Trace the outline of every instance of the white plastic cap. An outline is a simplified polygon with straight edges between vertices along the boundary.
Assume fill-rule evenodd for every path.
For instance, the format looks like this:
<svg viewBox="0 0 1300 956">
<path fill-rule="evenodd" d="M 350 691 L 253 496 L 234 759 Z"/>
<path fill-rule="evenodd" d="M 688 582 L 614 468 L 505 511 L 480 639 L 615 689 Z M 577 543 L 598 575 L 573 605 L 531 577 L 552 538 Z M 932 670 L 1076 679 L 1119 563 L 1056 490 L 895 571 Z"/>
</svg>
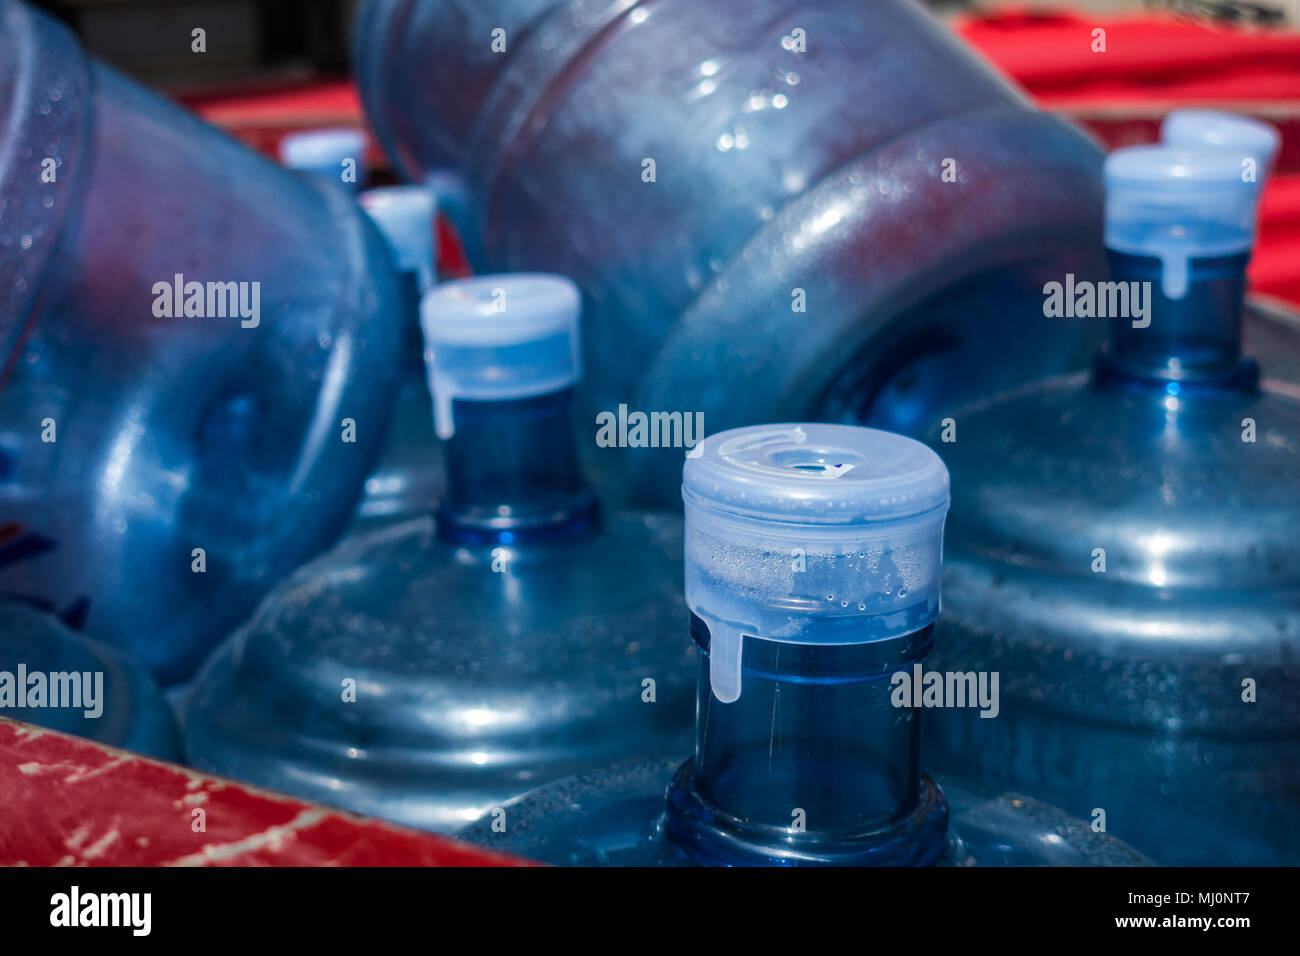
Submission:
<svg viewBox="0 0 1300 956">
<path fill-rule="evenodd" d="M 435 257 L 434 223 L 436 202 L 433 190 L 425 186 L 415 185 L 401 185 L 368 190 L 360 195 L 359 203 L 378 227 L 393 251 L 400 271 L 416 273 L 421 295 L 435 283 L 434 261 Z"/>
<path fill-rule="evenodd" d="M 523 273 L 485 276 L 449 282 L 433 288 L 421 300 L 421 323 L 429 356 L 430 385 L 434 398 L 436 432 L 444 441 L 454 434 L 452 400 L 505 401 L 548 394 L 571 386 L 581 378 L 579 323 L 581 304 L 579 291 L 572 281 L 559 275 Z"/>
<path fill-rule="evenodd" d="M 858 427 L 818 424 L 748 426 L 710 436 L 690 451 L 682 473 L 685 514 L 685 597 L 690 608 L 710 629 L 710 675 L 713 694 L 725 704 L 740 698 L 743 637 L 800 644 L 857 644 L 904 636 L 933 623 L 939 612 L 943 526 L 949 503 L 948 471 L 939 457 L 923 444 L 892 433 Z"/>
<path fill-rule="evenodd" d="M 355 189 L 365 180 L 366 164 L 366 136 L 362 130 L 354 127 L 335 127 L 301 131 L 288 134 L 279 141 L 279 153 L 282 165 L 288 168 L 317 174 Z M 357 183 L 342 183 L 343 162 L 348 159 L 356 161 Z"/>
<path fill-rule="evenodd" d="M 1182 147 L 1215 146 L 1236 149 L 1256 160 L 1258 177 L 1262 180 L 1270 169 L 1280 147 L 1280 134 L 1272 125 L 1235 114 L 1221 111 L 1196 109 L 1182 109 L 1169 112 L 1162 124 L 1160 138 L 1165 145 Z"/>
<path fill-rule="evenodd" d="M 1161 258 L 1163 264 L 1162 283 L 1166 297 L 1180 299 L 1187 293 L 1190 258 L 1224 256 L 1250 251 L 1254 237 L 1255 210 L 1260 183 L 1251 179 L 1241 151 L 1218 147 L 1183 148 L 1164 145 L 1126 147 L 1110 154 L 1105 163 L 1105 244 L 1117 252 Z"/>
</svg>

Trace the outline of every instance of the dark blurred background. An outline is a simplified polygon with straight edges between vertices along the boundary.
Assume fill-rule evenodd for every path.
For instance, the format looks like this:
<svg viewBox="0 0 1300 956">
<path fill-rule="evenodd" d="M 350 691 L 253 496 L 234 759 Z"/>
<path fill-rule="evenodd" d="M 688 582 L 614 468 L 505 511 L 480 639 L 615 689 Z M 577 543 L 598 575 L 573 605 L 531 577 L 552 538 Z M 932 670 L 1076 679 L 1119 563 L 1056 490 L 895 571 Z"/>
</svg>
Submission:
<svg viewBox="0 0 1300 956">
<path fill-rule="evenodd" d="M 347 72 L 348 30 L 356 0 L 43 0 L 37 4 L 55 13 L 75 29 L 89 49 L 100 57 L 148 83 L 182 92 L 200 92 L 217 87 L 228 90 L 242 86 L 277 85 Z M 198 26 L 207 32 L 207 52 L 202 58 L 191 55 L 191 32 Z"/>
<path fill-rule="evenodd" d="M 43 0 L 40 4 L 70 23 L 93 53 L 154 85 L 188 94 L 290 83 L 345 74 L 348 55 L 348 27 L 357 0 Z M 987 0 L 926 0 L 926 5 L 943 14 L 982 12 L 1013 7 L 1040 11 L 1060 8 L 1102 14 L 1164 10 L 1201 20 L 1268 26 L 1300 24 L 1300 0 L 1039 0 L 1033 3 L 1010 3 Z M 190 35 L 195 26 L 207 30 L 208 52 L 201 58 L 190 56 Z"/>
</svg>

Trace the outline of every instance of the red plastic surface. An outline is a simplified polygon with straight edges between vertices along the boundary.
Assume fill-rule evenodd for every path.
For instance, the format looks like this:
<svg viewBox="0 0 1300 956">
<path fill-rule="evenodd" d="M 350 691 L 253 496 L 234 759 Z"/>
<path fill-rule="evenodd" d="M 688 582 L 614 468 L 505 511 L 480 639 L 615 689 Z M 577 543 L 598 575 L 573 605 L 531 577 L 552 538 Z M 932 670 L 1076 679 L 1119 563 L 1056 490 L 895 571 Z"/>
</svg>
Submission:
<svg viewBox="0 0 1300 956">
<path fill-rule="evenodd" d="M 236 783 L 24 723 L 0 718 L 0 865 L 65 866 L 244 866 L 248 865 L 459 866 L 529 865 L 455 842 Z"/>
<path fill-rule="evenodd" d="M 1255 30 L 1214 26 L 1172 15 L 1098 16 L 1069 12 L 1037 13 L 1009 6 L 996 13 L 957 21 L 954 27 L 963 38 L 1030 92 L 1044 108 L 1090 107 L 1105 102 L 1183 103 L 1190 102 L 1229 104 L 1267 101 L 1300 103 L 1300 32 Z M 1094 30 L 1104 30 L 1104 51 L 1098 48 Z"/>
</svg>

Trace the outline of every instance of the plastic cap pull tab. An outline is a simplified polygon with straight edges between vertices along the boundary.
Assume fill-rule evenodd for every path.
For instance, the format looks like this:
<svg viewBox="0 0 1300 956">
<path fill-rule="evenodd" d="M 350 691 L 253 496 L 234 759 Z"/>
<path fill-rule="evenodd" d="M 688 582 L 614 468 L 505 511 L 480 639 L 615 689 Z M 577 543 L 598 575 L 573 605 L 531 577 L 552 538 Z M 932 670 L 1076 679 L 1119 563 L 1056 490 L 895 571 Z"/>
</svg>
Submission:
<svg viewBox="0 0 1300 956">
<path fill-rule="evenodd" d="M 713 694 L 721 703 L 733 703 L 741 697 L 742 681 L 741 677 L 744 634 L 742 627 L 713 619 L 702 618 L 707 624 L 710 634 L 709 660 L 710 666 L 710 683 Z"/>
</svg>

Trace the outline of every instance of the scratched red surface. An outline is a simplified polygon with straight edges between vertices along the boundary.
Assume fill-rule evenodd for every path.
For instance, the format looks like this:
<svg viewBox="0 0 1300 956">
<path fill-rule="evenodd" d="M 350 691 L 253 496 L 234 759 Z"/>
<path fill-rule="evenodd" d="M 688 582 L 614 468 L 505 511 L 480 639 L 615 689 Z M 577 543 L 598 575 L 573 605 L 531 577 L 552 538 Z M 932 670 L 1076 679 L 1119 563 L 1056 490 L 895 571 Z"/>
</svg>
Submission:
<svg viewBox="0 0 1300 956">
<path fill-rule="evenodd" d="M 0 718 L 0 865 L 65 866 L 318 866 L 497 866 L 523 863 L 447 840 L 239 784 L 27 724 Z M 196 830 L 196 810 L 201 810 L 205 831 Z"/>
</svg>

